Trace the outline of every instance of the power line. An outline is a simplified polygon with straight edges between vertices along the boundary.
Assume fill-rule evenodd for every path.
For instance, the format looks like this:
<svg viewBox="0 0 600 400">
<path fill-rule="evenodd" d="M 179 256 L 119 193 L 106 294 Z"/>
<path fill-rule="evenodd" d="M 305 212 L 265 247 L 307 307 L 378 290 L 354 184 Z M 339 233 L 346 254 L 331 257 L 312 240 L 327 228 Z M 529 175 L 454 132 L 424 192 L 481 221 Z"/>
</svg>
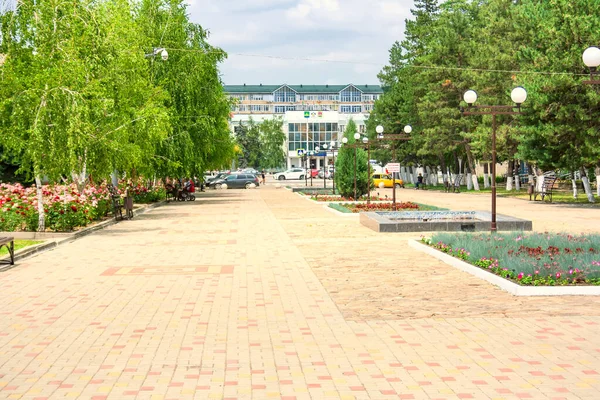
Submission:
<svg viewBox="0 0 600 400">
<path fill-rule="evenodd" d="M 497 73 L 524 74 L 551 75 L 582 76 L 588 76 L 588 74 L 582 73 L 561 72 L 541 71 L 504 70 L 500 69 L 471 68 L 443 66 L 421 65 L 416 65 L 404 64 L 404 68 L 443 70 L 478 72 Z M 338 60 L 314 58 L 300 57 L 289 57 L 272 55 L 241 53 L 226 53 L 232 55 L 243 57 L 264 58 L 291 61 L 304 61 L 311 62 L 332 63 L 358 65 L 383 66 L 379 63 L 368 62 L 360 61 L 354 61 Z M 215 53 L 221 51 L 207 51 L 195 49 L 186 49 L 166 48 L 170 51 L 195 52 L 208 53 Z"/>
</svg>

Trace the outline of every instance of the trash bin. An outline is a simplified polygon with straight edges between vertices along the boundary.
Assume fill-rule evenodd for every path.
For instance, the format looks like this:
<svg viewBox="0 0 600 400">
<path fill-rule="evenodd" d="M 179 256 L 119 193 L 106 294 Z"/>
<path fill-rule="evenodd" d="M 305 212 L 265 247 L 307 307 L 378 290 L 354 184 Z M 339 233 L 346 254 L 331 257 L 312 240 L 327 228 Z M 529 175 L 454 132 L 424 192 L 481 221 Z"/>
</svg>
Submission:
<svg viewBox="0 0 600 400">
<path fill-rule="evenodd" d="M 124 205 L 126 218 L 131 219 L 133 218 L 133 198 L 129 196 L 128 196 L 124 198 Z"/>
</svg>

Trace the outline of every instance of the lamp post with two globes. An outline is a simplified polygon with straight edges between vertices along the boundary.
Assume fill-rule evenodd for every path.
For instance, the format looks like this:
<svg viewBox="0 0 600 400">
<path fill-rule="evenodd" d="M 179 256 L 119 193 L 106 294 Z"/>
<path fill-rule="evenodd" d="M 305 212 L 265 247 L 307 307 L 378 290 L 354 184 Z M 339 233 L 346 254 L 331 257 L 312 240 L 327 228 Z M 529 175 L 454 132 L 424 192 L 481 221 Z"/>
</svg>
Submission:
<svg viewBox="0 0 600 400">
<path fill-rule="evenodd" d="M 395 134 L 384 136 L 384 130 L 383 126 L 379 125 L 376 127 L 377 139 L 381 141 L 392 141 L 399 140 L 404 141 L 408 141 L 412 138 L 406 136 Z M 395 177 L 396 172 L 392 170 L 392 185 L 393 189 L 392 210 L 396 212 L 396 182 Z M 409 134 L 412 132 L 412 125 L 405 125 L 403 129 L 404 133 Z M 396 148 L 397 147 L 393 146 L 393 160 L 396 164 Z"/>
<path fill-rule="evenodd" d="M 516 112 L 515 106 L 485 105 L 473 106 L 477 99 L 477 93 L 473 90 L 469 90 L 465 92 L 463 98 L 468 106 L 466 110 L 461 108 L 462 115 L 492 115 L 492 186 L 491 188 L 492 192 L 491 232 L 497 231 L 496 216 L 496 130 L 497 126 L 496 115 L 521 115 L 520 107 L 527 97 L 527 91 L 522 87 L 515 87 L 511 93 L 511 99 L 516 105 Z M 474 109 L 478 111 L 470 111 Z"/>
</svg>

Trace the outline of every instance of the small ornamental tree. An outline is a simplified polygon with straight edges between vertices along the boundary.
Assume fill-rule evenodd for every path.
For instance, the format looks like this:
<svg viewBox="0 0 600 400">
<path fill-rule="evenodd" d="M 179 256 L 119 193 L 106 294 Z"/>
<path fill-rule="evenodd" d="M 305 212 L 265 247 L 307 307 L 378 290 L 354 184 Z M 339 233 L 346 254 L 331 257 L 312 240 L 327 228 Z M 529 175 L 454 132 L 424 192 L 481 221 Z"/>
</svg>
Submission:
<svg viewBox="0 0 600 400">
<path fill-rule="evenodd" d="M 368 181 L 368 176 L 367 172 L 368 164 L 367 155 L 364 149 L 353 147 L 358 142 L 354 139 L 354 135 L 357 131 L 357 127 L 353 120 L 349 120 L 343 136 L 348 139 L 347 144 L 341 146 L 335 165 L 335 183 L 340 193 L 343 197 L 354 198 L 355 194 L 354 191 L 355 167 L 356 165 L 356 198 L 359 198 L 367 193 Z M 356 155 L 356 164 L 355 161 L 355 153 Z"/>
</svg>

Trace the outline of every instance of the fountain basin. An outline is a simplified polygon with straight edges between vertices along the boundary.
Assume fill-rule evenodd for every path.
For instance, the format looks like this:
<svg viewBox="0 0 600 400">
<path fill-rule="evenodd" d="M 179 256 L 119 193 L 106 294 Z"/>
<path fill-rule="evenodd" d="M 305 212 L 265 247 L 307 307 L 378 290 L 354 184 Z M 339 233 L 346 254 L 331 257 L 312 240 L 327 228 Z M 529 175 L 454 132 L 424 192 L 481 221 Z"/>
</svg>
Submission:
<svg viewBox="0 0 600 400">
<path fill-rule="evenodd" d="M 472 232 L 477 231 L 489 231 L 491 226 L 491 213 L 484 211 L 404 211 L 400 212 L 369 212 L 360 214 L 360 221 L 362 225 L 378 232 L 423 232 L 456 231 Z M 532 231 L 532 221 L 517 218 L 497 213 L 496 218 L 498 231 Z"/>
</svg>

